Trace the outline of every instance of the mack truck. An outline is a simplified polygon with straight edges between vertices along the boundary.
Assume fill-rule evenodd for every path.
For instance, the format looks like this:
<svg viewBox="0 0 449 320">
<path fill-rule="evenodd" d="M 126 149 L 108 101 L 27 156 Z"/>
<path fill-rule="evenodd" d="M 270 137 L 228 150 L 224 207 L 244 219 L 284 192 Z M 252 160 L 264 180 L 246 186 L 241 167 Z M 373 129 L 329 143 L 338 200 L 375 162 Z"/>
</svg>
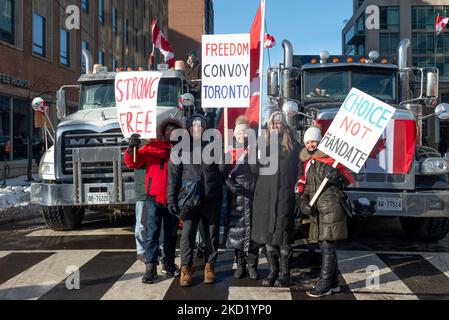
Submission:
<svg viewBox="0 0 449 320">
<path fill-rule="evenodd" d="M 116 72 L 109 72 L 106 67 L 99 65 L 92 65 L 92 58 L 88 50 L 82 50 L 86 63 L 86 73 L 81 75 L 77 85 L 65 85 L 56 93 L 56 106 L 59 123 L 54 132 L 54 144 L 44 153 L 39 166 L 40 182 L 31 184 L 31 201 L 41 206 L 43 218 L 50 229 L 61 231 L 80 228 L 86 209 L 111 215 L 133 215 L 135 199 L 134 188 L 134 172 L 126 167 L 123 156 L 128 144 L 121 131 L 116 112 L 114 87 Z M 168 117 L 175 117 L 182 121 L 193 110 L 191 101 L 180 108 L 179 103 L 181 97 L 192 97 L 183 71 L 165 68 L 158 89 L 157 115 L 158 123 Z M 79 94 L 79 103 L 75 111 L 69 115 L 66 104 L 66 94 L 67 90 L 76 90 Z"/>
<path fill-rule="evenodd" d="M 439 74 L 438 69 L 412 67 L 408 62 L 409 39 L 402 39 L 398 49 L 398 56 L 381 58 L 378 52 L 370 52 L 368 57 L 342 56 L 332 56 L 326 50 L 316 56 L 304 56 L 294 55 L 292 44 L 287 40 L 283 40 L 284 62 L 269 68 L 267 74 L 267 93 L 269 104 L 273 110 L 283 110 L 291 127 L 295 128 L 299 138 L 312 123 L 320 124 L 324 135 L 352 87 L 365 92 L 395 107 L 397 111 L 383 135 L 379 140 L 364 168 L 359 174 L 353 174 L 356 182 L 346 190 L 356 217 L 380 216 L 389 217 L 398 217 L 403 230 L 408 237 L 417 241 L 437 241 L 444 238 L 449 230 L 449 159 L 443 158 L 440 153 L 423 142 L 423 125 L 426 119 L 437 117 L 444 120 L 448 119 L 449 104 L 441 104 L 437 106 Z"/>
</svg>

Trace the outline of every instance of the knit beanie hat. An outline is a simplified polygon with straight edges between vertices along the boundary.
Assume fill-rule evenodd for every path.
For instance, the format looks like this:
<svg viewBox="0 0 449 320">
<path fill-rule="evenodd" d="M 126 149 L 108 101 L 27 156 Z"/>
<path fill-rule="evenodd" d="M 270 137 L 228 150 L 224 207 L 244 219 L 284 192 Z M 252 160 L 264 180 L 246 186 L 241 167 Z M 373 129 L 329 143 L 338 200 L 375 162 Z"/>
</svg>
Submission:
<svg viewBox="0 0 449 320">
<path fill-rule="evenodd" d="M 249 129 L 249 122 L 247 117 L 245 116 L 240 116 L 236 119 L 235 124 L 235 133 L 239 132 L 240 131 L 245 131 Z"/>
<path fill-rule="evenodd" d="M 305 132 L 303 141 L 306 143 L 309 141 L 316 141 L 320 142 L 322 139 L 321 130 L 319 127 L 313 126 L 312 126 Z"/>
<path fill-rule="evenodd" d="M 186 129 L 189 130 L 193 125 L 195 121 L 201 121 L 201 125 L 205 131 L 207 128 L 207 123 L 206 119 L 203 115 L 197 114 L 196 114 L 192 116 L 187 120 L 186 127 Z"/>
</svg>

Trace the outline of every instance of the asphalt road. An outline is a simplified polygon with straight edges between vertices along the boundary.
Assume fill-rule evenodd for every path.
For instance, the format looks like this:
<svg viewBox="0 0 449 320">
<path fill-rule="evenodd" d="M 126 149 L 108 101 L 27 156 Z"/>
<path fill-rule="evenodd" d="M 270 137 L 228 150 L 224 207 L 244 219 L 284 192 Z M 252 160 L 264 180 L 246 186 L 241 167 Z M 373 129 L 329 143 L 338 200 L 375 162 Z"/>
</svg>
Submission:
<svg viewBox="0 0 449 320">
<path fill-rule="evenodd" d="M 305 292 L 313 285 L 319 275 L 319 255 L 311 251 L 317 247 L 300 240 L 294 247 L 292 282 L 290 288 L 262 288 L 261 281 L 237 280 L 233 278 L 235 266 L 233 252 L 224 248 L 220 250 L 219 260 L 216 267 L 217 283 L 213 285 L 202 284 L 203 263 L 200 258 L 196 260 L 194 270 L 194 286 L 187 288 L 180 288 L 178 280 L 161 275 L 154 285 L 144 285 L 140 283 L 144 272 L 144 265 L 136 260 L 133 232 L 133 221 L 129 218 L 110 219 L 94 214 L 88 214 L 81 230 L 70 232 L 55 232 L 47 229 L 38 212 L 34 208 L 25 220 L 0 224 L 0 300 L 18 299 L 97 300 L 123 299 L 144 300 L 307 300 Z M 343 292 L 323 299 L 350 300 L 388 300 L 449 299 L 449 236 L 437 243 L 420 243 L 407 240 L 402 232 L 398 220 L 389 218 L 369 218 L 350 225 L 351 239 L 340 244 L 338 254 Z M 261 256 L 259 269 L 262 278 L 268 274 L 268 266 L 265 257 Z M 72 290 L 76 283 L 79 274 L 79 290 Z"/>
</svg>

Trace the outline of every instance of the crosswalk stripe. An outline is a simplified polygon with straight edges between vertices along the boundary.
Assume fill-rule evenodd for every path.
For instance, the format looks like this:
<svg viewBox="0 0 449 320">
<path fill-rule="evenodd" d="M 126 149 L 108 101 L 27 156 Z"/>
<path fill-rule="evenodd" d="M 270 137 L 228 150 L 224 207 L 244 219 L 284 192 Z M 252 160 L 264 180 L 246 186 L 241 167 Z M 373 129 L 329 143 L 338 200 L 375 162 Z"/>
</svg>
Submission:
<svg viewBox="0 0 449 320">
<path fill-rule="evenodd" d="M 417 297 L 403 282 L 376 254 L 362 251 L 338 251 L 339 266 L 340 271 L 353 294 L 359 300 L 416 300 Z M 375 283 L 368 278 L 373 274 L 367 272 L 367 268 L 371 266 L 379 268 L 379 287 L 374 286 Z"/>
<path fill-rule="evenodd" d="M 423 255 L 424 258 L 437 268 L 444 274 L 448 277 L 449 277 L 449 253 L 440 253 L 438 254 L 427 254 Z"/>
<path fill-rule="evenodd" d="M 54 287 L 68 276 L 70 272 L 66 273 L 69 266 L 73 266 L 80 267 L 94 257 L 99 252 L 91 251 L 80 251 L 75 254 L 67 251 L 56 253 L 6 282 L 0 285 L 0 300 L 24 300 L 37 299 L 43 295 Z"/>
<path fill-rule="evenodd" d="M 228 299 L 231 300 L 256 300 L 254 301 L 261 300 L 292 300 L 292 296 L 291 293 L 290 288 L 276 288 L 254 287 L 234 287 L 230 286 L 229 289 L 229 294 Z"/>
<path fill-rule="evenodd" d="M 26 237 L 57 237 L 78 236 L 100 236 L 104 235 L 104 236 L 127 235 L 133 235 L 134 233 L 132 230 L 123 228 L 110 228 L 106 229 L 81 230 L 75 231 L 55 231 L 48 229 L 37 230 L 26 235 Z"/>
<path fill-rule="evenodd" d="M 160 264 L 158 267 L 158 277 L 153 284 L 142 284 L 141 280 L 145 272 L 145 266 L 142 262 L 138 261 L 132 265 L 132 266 L 112 287 L 102 298 L 102 300 L 121 300 L 125 299 L 132 300 L 162 300 L 173 281 L 179 281 L 179 278 L 173 278 L 162 274 L 161 270 L 162 268 Z M 181 259 L 177 258 L 175 262 L 179 265 Z"/>
<path fill-rule="evenodd" d="M 0 252 L 0 259 L 6 256 L 12 252 L 6 251 L 2 251 L 4 252 Z"/>
</svg>

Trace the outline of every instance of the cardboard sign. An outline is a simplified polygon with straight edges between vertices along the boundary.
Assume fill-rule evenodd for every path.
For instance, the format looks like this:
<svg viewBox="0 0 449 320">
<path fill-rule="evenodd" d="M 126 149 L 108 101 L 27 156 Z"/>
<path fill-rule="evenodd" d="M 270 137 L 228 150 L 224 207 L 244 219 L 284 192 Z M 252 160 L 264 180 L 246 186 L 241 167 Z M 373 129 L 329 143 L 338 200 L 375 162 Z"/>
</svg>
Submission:
<svg viewBox="0 0 449 320">
<path fill-rule="evenodd" d="M 396 111 L 396 109 L 389 105 L 353 87 L 345 100 L 327 132 L 320 143 L 318 148 L 325 153 L 357 174 L 364 165 L 374 147 Z"/>
<path fill-rule="evenodd" d="M 250 34 L 230 34 L 228 35 L 203 35 L 202 40 L 202 108 L 248 108 L 250 101 Z"/>
<path fill-rule="evenodd" d="M 139 134 L 144 139 L 151 139 L 157 137 L 157 98 L 159 83 L 163 73 L 157 72 L 144 72 L 122 72 L 117 74 L 115 81 L 115 95 L 117 111 L 117 117 L 123 134 L 125 138 L 130 138 L 132 134 Z"/>
</svg>

